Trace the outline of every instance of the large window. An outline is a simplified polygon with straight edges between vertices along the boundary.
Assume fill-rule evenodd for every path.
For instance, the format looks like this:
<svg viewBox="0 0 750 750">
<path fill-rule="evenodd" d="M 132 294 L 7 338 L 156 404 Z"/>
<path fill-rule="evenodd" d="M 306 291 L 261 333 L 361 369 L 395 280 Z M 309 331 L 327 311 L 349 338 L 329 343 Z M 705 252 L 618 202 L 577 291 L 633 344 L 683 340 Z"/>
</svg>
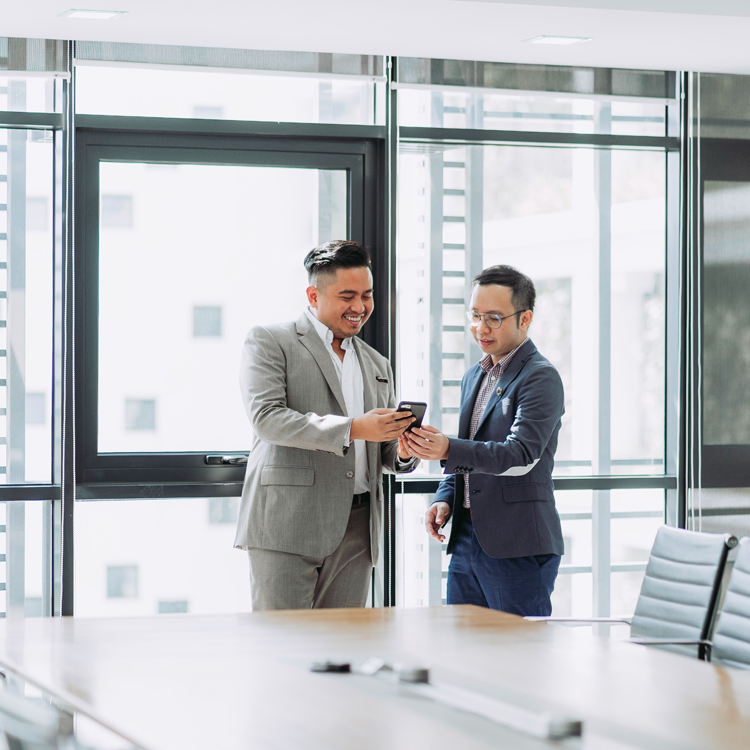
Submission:
<svg viewBox="0 0 750 750">
<path fill-rule="evenodd" d="M 678 265 L 680 116 L 675 73 L 378 57 L 1 39 L 0 66 L 23 60 L 29 69 L 0 78 L 0 510 L 0 549 L 5 536 L 7 613 L 104 615 L 213 612 L 248 609 L 245 559 L 231 548 L 245 457 L 253 442 L 236 381 L 243 336 L 252 325 L 294 319 L 305 307 L 302 259 L 312 246 L 343 236 L 364 242 L 373 255 L 377 305 L 363 337 L 393 361 L 398 397 L 428 402 L 427 420 L 451 435 L 457 432 L 460 378 L 479 357 L 462 318 L 473 276 L 486 265 L 509 262 L 532 276 L 539 291 L 531 337 L 562 374 L 567 404 L 554 473 L 567 550 L 554 604 L 560 614 L 626 612 L 631 608 L 656 525 L 674 500 L 680 373 L 677 336 L 681 329 Z M 439 604 L 444 596 L 446 556 L 423 532 L 422 515 L 442 476 L 438 465 L 427 463 L 405 481 L 386 481 L 386 533 L 374 601 L 412 605 Z M 728 287 L 741 310 L 742 254 L 733 238 L 742 226 L 743 177 L 719 172 L 704 175 L 707 219 L 706 296 L 716 312 L 713 350 L 732 351 L 718 288 Z M 728 409 L 726 397 L 740 380 L 715 367 L 705 376 L 719 384 L 705 404 L 709 445 L 736 447 L 746 432 L 742 414 Z"/>
<path fill-rule="evenodd" d="M 566 390 L 566 413 L 556 458 L 556 468 L 562 475 L 663 473 L 664 446 L 665 268 L 665 154 L 651 151 L 481 145 L 430 152 L 429 144 L 420 152 L 410 143 L 401 157 L 399 260 L 400 358 L 402 392 L 429 403 L 428 422 L 456 435 L 461 376 L 480 356 L 464 321 L 472 276 L 491 264 L 511 264 L 530 276 L 537 286 L 538 299 L 530 334 L 539 350 L 559 369 Z M 598 331 L 597 310 L 607 308 L 606 330 Z M 609 397 L 604 398 L 598 386 L 602 379 Z M 436 472 L 438 467 L 424 464 L 422 470 Z"/>
<path fill-rule="evenodd" d="M 244 469 L 240 462 L 252 444 L 252 432 L 241 404 L 238 383 L 238 363 L 244 336 L 252 325 L 277 323 L 298 317 L 304 309 L 307 281 L 302 261 L 309 249 L 329 239 L 350 236 L 366 241 L 373 225 L 375 200 L 368 200 L 376 168 L 372 145 L 360 140 L 318 144 L 300 139 L 230 138 L 209 135 L 172 137 L 166 148 L 159 134 L 81 129 L 77 142 L 79 173 L 86 177 L 79 185 L 80 276 L 78 309 L 81 341 L 78 365 L 87 375 L 80 383 L 80 477 L 83 483 L 153 483 L 222 482 L 222 494 L 238 492 Z M 86 496 L 102 497 L 94 485 Z"/>
<path fill-rule="evenodd" d="M 297 122 L 368 125 L 382 123 L 384 112 L 382 80 L 334 80 L 322 78 L 251 74 L 247 72 L 209 71 L 205 72 L 122 68 L 80 65 L 76 71 L 82 94 L 78 101 L 79 113 L 236 120 Z"/>
<path fill-rule="evenodd" d="M 76 613 L 91 615 L 223 612 L 249 609 L 246 557 L 232 548 L 245 458 L 252 445 L 252 429 L 244 412 L 238 384 L 239 359 L 245 334 L 254 325 L 271 325 L 298 317 L 304 311 L 307 280 L 302 260 L 312 247 L 330 239 L 352 236 L 370 244 L 376 201 L 366 202 L 376 169 L 370 144 L 358 140 L 314 144 L 310 140 L 261 138 L 251 135 L 230 139 L 209 135 L 173 137 L 165 149 L 160 134 L 91 130 L 78 134 L 78 159 L 86 179 L 79 217 L 86 248 L 78 269 L 87 280 L 78 297 L 86 355 L 79 349 L 78 367 L 87 372 L 79 404 L 81 484 L 76 509 Z"/>
<path fill-rule="evenodd" d="M 215 120 L 362 125 L 384 124 L 385 118 L 385 81 L 383 56 L 308 52 L 282 53 L 233 49 L 217 49 L 129 44 L 115 46 L 91 41 L 77 42 L 77 72 L 79 92 L 76 105 L 79 114 L 211 119 Z"/>
<path fill-rule="evenodd" d="M 202 614 L 250 610 L 249 580 L 246 556 L 233 549 L 238 498 L 178 498 L 112 502 L 107 500 L 80 502 L 76 505 L 76 615 L 88 616 L 152 615 L 182 612 Z"/>
<path fill-rule="evenodd" d="M 9 484 L 32 483 L 48 483 L 52 481 L 52 461 L 49 449 L 52 440 L 53 272 L 53 255 L 54 161 L 52 136 L 45 131 L 0 129 L 0 427 L 3 436 L 0 442 L 0 482 Z M 23 87 L 23 82 L 13 82 L 8 87 L 13 91 Z"/>
<path fill-rule="evenodd" d="M 60 165 L 62 84 L 48 76 L 30 77 L 24 71 L 0 71 L 0 617 L 42 616 L 52 614 L 54 535 L 53 505 L 61 492 L 54 485 L 60 478 L 59 404 L 60 344 L 56 324 L 60 287 L 61 216 Z M 62 44 L 37 44 L 4 39 L 3 54 L 32 68 L 43 60 L 58 62 Z"/>
<path fill-rule="evenodd" d="M 405 87 L 400 92 L 400 122 L 409 126 L 432 126 L 436 115 L 442 112 L 442 126 L 449 128 L 479 127 L 496 130 L 590 134 L 606 132 L 621 135 L 664 135 L 666 111 L 664 102 L 628 101 L 611 101 L 611 116 L 605 126 L 597 115 L 597 102 L 593 99 L 562 94 L 542 96 L 538 94 L 487 91 L 479 102 L 481 112 L 473 112 L 476 100 L 476 92 L 456 90 L 440 95 L 437 114 L 435 92 L 417 86 L 412 89 Z M 476 113 L 482 117 L 478 123 L 471 120 Z"/>
<path fill-rule="evenodd" d="M 428 402 L 428 422 L 451 436 L 457 435 L 461 378 L 481 357 L 464 320 L 473 278 L 484 266 L 512 264 L 534 280 L 538 298 L 529 337 L 561 373 L 566 397 L 554 475 L 566 549 L 554 601 L 556 613 L 580 615 L 626 613 L 634 604 L 655 530 L 665 517 L 665 482 L 669 411 L 666 407 L 667 331 L 667 272 L 670 253 L 676 258 L 677 242 L 668 231 L 668 150 L 676 147 L 666 137 L 670 103 L 626 100 L 497 94 L 418 87 L 398 91 L 404 122 L 399 160 L 399 220 L 398 235 L 399 385 L 403 396 Z M 443 599 L 447 562 L 424 531 L 422 518 L 430 496 L 409 494 L 433 488 L 442 472 L 437 462 L 426 462 L 400 487 L 396 528 L 407 535 L 400 546 L 397 600 L 411 605 L 437 603 Z M 531 145 L 518 132 L 532 130 Z M 606 145 L 595 140 L 606 133 Z"/>
<path fill-rule="evenodd" d="M 688 424 L 689 466 L 686 484 L 689 488 L 689 527 L 744 535 L 750 532 L 750 409 L 748 405 L 748 329 L 750 314 L 747 289 L 750 278 L 750 249 L 748 245 L 750 181 L 750 110 L 747 96 L 750 80 L 746 75 L 693 74 L 689 90 L 694 136 L 690 159 L 695 169 L 689 201 L 693 211 L 687 259 L 691 282 L 691 321 L 694 333 L 689 364 L 690 387 L 687 402 L 692 412 Z"/>
</svg>

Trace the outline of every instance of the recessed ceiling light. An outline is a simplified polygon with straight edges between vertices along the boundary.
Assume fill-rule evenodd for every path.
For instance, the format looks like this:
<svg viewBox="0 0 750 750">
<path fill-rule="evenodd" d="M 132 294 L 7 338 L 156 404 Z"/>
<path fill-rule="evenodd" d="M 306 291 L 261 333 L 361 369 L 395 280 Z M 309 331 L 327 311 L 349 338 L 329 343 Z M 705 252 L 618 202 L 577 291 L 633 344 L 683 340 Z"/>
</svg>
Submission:
<svg viewBox="0 0 750 750">
<path fill-rule="evenodd" d="M 575 37 L 559 36 L 543 35 L 523 40 L 526 42 L 541 44 L 556 45 L 568 45 L 583 42 L 591 41 L 592 37 Z"/>
<path fill-rule="evenodd" d="M 61 17 L 66 17 L 83 19 L 106 20 L 118 17 L 127 14 L 127 11 L 98 10 L 92 9 L 70 9 L 58 14 Z"/>
</svg>

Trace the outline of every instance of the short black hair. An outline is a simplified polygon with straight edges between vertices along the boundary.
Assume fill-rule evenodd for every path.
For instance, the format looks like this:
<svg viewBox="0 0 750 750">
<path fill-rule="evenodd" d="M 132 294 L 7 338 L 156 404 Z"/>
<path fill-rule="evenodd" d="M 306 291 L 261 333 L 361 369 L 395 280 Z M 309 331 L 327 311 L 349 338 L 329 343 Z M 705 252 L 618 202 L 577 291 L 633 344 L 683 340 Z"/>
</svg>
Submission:
<svg viewBox="0 0 750 750">
<path fill-rule="evenodd" d="M 511 301 L 516 312 L 523 310 L 529 310 L 533 312 L 536 295 L 535 287 L 531 279 L 513 267 L 506 265 L 495 265 L 484 269 L 473 279 L 473 285 L 489 285 L 493 284 L 508 287 L 512 290 Z"/>
<path fill-rule="evenodd" d="M 372 268 L 370 255 L 366 248 L 358 242 L 350 240 L 333 240 L 322 244 L 310 251 L 304 259 L 304 266 L 307 271 L 310 284 L 315 283 L 320 275 L 333 276 L 339 268 Z"/>
</svg>

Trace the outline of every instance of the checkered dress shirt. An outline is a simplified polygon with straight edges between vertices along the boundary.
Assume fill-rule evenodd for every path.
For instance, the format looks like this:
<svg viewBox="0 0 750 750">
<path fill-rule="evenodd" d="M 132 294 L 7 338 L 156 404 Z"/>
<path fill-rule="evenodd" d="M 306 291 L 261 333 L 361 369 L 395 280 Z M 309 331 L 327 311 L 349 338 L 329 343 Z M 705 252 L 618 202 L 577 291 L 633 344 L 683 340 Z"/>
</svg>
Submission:
<svg viewBox="0 0 750 750">
<path fill-rule="evenodd" d="M 485 373 L 484 379 L 481 385 L 474 406 L 470 426 L 469 440 L 473 440 L 488 403 L 498 381 L 515 355 L 529 339 L 527 338 L 517 347 L 508 353 L 493 366 L 491 355 L 487 355 L 480 362 L 480 366 Z M 470 508 L 470 497 L 469 476 L 467 472 L 464 476 L 464 494 L 463 507 Z"/>
</svg>

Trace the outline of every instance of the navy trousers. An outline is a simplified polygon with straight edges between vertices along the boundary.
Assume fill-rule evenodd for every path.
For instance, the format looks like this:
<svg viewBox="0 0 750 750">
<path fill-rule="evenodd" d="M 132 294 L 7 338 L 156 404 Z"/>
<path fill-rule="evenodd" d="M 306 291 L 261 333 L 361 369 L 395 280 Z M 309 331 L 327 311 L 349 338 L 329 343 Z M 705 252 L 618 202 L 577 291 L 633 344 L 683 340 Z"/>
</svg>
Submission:
<svg viewBox="0 0 750 750">
<path fill-rule="evenodd" d="M 523 616 L 550 616 L 552 611 L 551 598 L 561 559 L 559 555 L 549 554 L 512 558 L 493 558 L 486 554 L 479 544 L 471 521 L 466 518 L 457 530 L 456 541 L 449 566 L 447 586 L 447 604 L 472 604 Z"/>
</svg>

